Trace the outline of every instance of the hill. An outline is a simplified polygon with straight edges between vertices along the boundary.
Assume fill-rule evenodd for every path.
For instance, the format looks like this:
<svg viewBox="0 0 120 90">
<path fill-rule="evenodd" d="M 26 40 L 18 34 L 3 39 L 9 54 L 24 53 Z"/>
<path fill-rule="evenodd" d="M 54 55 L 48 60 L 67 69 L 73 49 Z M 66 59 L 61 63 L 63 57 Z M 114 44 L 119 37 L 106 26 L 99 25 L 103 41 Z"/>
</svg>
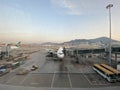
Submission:
<svg viewBox="0 0 120 90">
<path fill-rule="evenodd" d="M 106 44 L 110 42 L 110 39 L 106 37 L 99 37 L 101 38 L 89 39 L 77 39 L 66 42 L 63 43 L 68 44 L 76 44 L 87 43 L 91 44 L 89 43 L 101 43 Z M 114 40 L 112 38 L 112 42 L 118 42 L 120 41 Z"/>
<path fill-rule="evenodd" d="M 110 39 L 107 37 L 98 37 L 100 38 L 90 39 L 78 39 L 67 41 L 62 43 L 58 43 L 48 42 L 40 44 L 42 45 L 53 45 L 51 46 L 55 45 L 59 45 L 68 44 L 76 45 L 86 43 L 90 44 L 93 43 L 99 43 L 106 44 L 110 42 Z M 112 38 L 112 42 L 120 42 L 120 41 L 114 40 Z"/>
</svg>

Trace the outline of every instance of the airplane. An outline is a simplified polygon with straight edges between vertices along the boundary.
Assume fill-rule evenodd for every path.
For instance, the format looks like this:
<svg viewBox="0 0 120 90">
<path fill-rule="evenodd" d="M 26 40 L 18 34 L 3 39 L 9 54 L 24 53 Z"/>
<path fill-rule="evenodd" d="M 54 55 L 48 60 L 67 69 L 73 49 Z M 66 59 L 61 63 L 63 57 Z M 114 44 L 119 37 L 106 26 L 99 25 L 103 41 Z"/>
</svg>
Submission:
<svg viewBox="0 0 120 90">
<path fill-rule="evenodd" d="M 0 46 L 1 47 L 5 47 L 10 46 L 11 48 L 12 49 L 20 47 L 21 43 L 22 42 L 18 42 L 17 44 L 8 43 L 10 44 L 5 43 L 1 43 Z"/>
<path fill-rule="evenodd" d="M 60 47 L 57 52 L 57 55 L 58 59 L 62 60 L 64 57 L 65 56 L 63 50 L 64 50 L 63 47 Z"/>
<path fill-rule="evenodd" d="M 55 50 L 54 49 L 50 49 L 48 50 L 47 48 L 47 53 L 46 57 L 53 57 L 57 55 Z"/>
<path fill-rule="evenodd" d="M 63 50 L 64 50 L 63 47 L 60 47 L 57 51 L 53 50 L 54 49 L 49 50 L 47 55 L 46 56 L 46 57 L 50 57 L 57 58 L 57 60 L 62 60 L 64 57 L 65 56 Z"/>
<path fill-rule="evenodd" d="M 21 44 L 21 42 L 16 43 L 18 44 L 12 44 L 8 43 L 10 44 L 5 43 L 1 43 L 0 46 L 0 56 L 2 56 L 9 55 L 7 54 L 11 51 L 19 48 Z"/>
<path fill-rule="evenodd" d="M 10 48 L 11 50 L 19 48 L 21 46 L 21 42 L 16 43 L 18 44 L 8 44 L 6 45 L 11 47 Z"/>
</svg>

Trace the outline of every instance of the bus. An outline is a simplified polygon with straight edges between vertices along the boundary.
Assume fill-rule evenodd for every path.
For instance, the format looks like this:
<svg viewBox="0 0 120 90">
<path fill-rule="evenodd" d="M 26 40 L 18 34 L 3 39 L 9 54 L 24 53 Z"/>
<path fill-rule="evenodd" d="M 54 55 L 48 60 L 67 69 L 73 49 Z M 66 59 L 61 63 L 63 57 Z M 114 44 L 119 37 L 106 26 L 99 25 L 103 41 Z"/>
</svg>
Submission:
<svg viewBox="0 0 120 90">
<path fill-rule="evenodd" d="M 93 66 L 93 70 L 97 72 L 99 74 L 104 78 L 108 80 L 106 81 L 112 82 L 116 82 L 116 78 L 114 73 L 106 69 L 98 64 L 94 64 Z"/>
<path fill-rule="evenodd" d="M 101 64 L 101 66 L 107 69 L 115 74 L 116 76 L 117 81 L 120 81 L 120 71 L 106 64 Z"/>
</svg>

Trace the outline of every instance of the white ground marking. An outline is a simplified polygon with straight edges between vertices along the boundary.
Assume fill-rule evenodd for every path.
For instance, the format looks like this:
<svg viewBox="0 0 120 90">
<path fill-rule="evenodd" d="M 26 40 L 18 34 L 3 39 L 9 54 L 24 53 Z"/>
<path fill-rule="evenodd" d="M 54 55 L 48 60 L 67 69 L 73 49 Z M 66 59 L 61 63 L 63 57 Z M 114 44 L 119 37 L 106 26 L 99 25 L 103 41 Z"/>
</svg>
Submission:
<svg viewBox="0 0 120 90">
<path fill-rule="evenodd" d="M 54 81 L 55 77 L 55 71 L 53 77 L 51 84 L 51 88 L 53 88 Z"/>
<path fill-rule="evenodd" d="M 71 89 L 72 88 L 72 84 L 69 73 L 68 72 L 68 77 L 70 85 Z"/>
</svg>

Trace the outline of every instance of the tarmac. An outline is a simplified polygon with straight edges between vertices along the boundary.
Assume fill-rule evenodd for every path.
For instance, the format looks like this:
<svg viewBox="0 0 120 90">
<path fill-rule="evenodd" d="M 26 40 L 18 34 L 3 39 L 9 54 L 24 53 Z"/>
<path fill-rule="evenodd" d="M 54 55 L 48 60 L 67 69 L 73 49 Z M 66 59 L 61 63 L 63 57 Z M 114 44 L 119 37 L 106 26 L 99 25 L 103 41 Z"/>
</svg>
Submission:
<svg viewBox="0 0 120 90">
<path fill-rule="evenodd" d="M 112 83 L 110 83 L 103 78 L 95 72 L 93 71 L 92 67 L 93 63 L 98 63 L 101 61 L 97 58 L 81 59 L 80 59 L 78 64 L 74 62 L 76 60 L 73 58 L 69 58 L 71 57 L 66 56 L 63 61 L 58 61 L 51 58 L 46 57 L 46 52 L 45 50 L 41 50 L 38 52 L 36 52 L 30 55 L 30 59 L 28 60 L 26 60 L 25 64 L 24 64 L 17 68 L 11 71 L 7 74 L 1 77 L 0 78 L 0 90 L 13 90 L 14 87 L 14 90 L 86 90 L 90 89 L 95 90 L 103 89 L 116 90 L 120 89 L 120 82 Z M 39 68 L 37 70 L 33 71 L 32 71 L 26 75 L 16 75 L 16 73 L 19 69 L 25 67 L 25 68 L 29 68 L 33 65 L 38 65 Z"/>
</svg>

